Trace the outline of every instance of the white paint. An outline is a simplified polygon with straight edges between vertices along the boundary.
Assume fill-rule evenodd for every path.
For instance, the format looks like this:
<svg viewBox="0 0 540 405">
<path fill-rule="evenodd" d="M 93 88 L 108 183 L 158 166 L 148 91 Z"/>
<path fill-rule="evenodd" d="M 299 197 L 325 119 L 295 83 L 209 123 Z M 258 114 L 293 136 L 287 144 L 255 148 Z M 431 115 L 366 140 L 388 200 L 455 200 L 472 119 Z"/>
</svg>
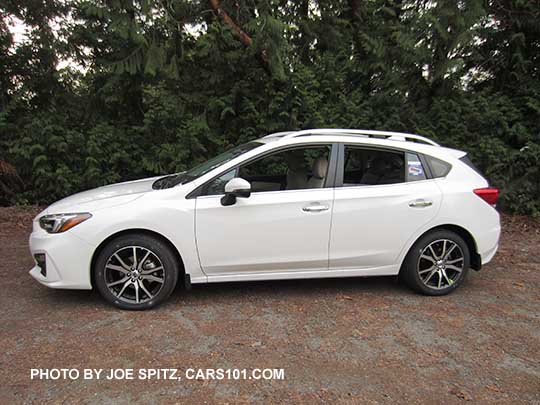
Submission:
<svg viewBox="0 0 540 405">
<path fill-rule="evenodd" d="M 90 289 L 91 260 L 97 247 L 106 239 L 120 231 L 138 229 L 153 231 L 168 239 L 178 249 L 193 283 L 254 280 L 387 275 L 397 274 L 404 258 L 411 246 L 423 233 L 436 226 L 448 224 L 461 226 L 473 235 L 484 264 L 491 260 L 497 248 L 500 231 L 499 216 L 496 210 L 474 194 L 473 189 L 487 186 L 487 181 L 458 159 L 465 153 L 453 149 L 403 141 L 334 134 L 293 137 L 276 137 L 263 139 L 260 146 L 212 170 L 194 181 L 168 189 L 154 190 L 150 187 L 155 178 L 117 184 L 79 193 L 53 204 L 36 217 L 30 241 L 31 252 L 47 254 L 47 277 L 42 277 L 37 267 L 31 270 L 31 275 L 43 284 L 55 288 Z M 185 197 L 199 186 L 250 158 L 284 146 L 292 146 L 338 142 L 375 147 L 387 147 L 429 155 L 446 161 L 454 166 L 446 178 L 390 185 L 279 191 L 253 193 L 247 198 L 238 198 L 233 206 L 221 206 L 221 196 Z M 44 214 L 89 212 L 93 217 L 62 234 L 47 234 L 39 225 L 38 218 Z M 431 205 L 416 208 L 408 205 L 418 200 L 429 201 Z M 320 210 L 304 209 L 309 206 L 324 207 Z"/>
</svg>

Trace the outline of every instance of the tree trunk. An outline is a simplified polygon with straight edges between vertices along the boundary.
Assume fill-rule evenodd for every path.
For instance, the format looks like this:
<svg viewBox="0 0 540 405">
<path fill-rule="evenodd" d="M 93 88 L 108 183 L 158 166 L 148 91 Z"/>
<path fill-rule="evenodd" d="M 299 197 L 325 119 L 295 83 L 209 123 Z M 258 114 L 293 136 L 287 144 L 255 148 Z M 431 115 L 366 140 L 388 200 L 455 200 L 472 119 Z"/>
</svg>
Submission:
<svg viewBox="0 0 540 405">
<path fill-rule="evenodd" d="M 241 43 L 247 47 L 251 47 L 253 42 L 252 38 L 237 24 L 234 20 L 221 6 L 220 0 L 209 0 L 209 4 L 212 9 L 217 16 L 232 30 L 234 34 Z M 271 75 L 271 71 L 269 66 L 268 57 L 266 50 L 263 50 L 257 54 L 257 58 L 267 73 Z"/>
<path fill-rule="evenodd" d="M 220 4 L 220 0 L 209 0 L 209 4 L 216 14 L 216 15 L 222 19 L 225 24 L 229 26 L 232 30 L 241 43 L 248 47 L 252 46 L 252 39 L 229 15 L 226 11 L 222 9 Z"/>
</svg>

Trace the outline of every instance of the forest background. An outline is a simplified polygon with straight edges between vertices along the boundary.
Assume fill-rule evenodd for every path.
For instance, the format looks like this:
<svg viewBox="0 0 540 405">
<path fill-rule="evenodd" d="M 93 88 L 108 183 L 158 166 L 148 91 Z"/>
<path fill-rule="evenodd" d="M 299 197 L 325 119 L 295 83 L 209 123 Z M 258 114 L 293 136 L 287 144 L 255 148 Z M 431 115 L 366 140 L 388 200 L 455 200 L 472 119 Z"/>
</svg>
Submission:
<svg viewBox="0 0 540 405">
<path fill-rule="evenodd" d="M 169 0 L 0 0 L 0 205 L 45 204 L 78 191 L 110 183 L 185 170 L 230 147 L 275 131 L 323 127 L 361 128 L 411 132 L 427 136 L 446 146 L 464 149 L 493 185 L 501 188 L 500 208 L 508 212 L 540 216 L 540 1 L 514 0 L 270 0 L 201 1 Z"/>
</svg>

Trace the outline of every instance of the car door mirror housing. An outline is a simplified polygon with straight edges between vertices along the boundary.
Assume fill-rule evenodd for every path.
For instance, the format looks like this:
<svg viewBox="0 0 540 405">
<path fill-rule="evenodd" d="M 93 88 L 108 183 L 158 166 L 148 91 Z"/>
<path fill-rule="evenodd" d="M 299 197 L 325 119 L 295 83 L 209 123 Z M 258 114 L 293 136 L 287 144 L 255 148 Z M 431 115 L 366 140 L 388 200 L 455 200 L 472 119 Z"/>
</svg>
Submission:
<svg viewBox="0 0 540 405">
<path fill-rule="evenodd" d="M 222 197 L 221 202 L 223 206 L 227 206 L 235 204 L 237 198 L 246 198 L 250 197 L 251 193 L 251 186 L 249 182 L 241 178 L 236 177 L 232 179 L 226 183 L 225 188 L 225 195 Z"/>
</svg>

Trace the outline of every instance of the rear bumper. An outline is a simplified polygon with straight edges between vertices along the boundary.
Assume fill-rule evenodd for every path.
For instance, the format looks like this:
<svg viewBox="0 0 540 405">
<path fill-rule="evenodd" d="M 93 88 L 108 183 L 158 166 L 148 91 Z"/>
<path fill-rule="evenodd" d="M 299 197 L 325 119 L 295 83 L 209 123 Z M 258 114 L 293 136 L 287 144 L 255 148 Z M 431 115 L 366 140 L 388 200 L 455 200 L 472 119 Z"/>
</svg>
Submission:
<svg viewBox="0 0 540 405">
<path fill-rule="evenodd" d="M 492 260 L 495 255 L 499 247 L 498 242 L 493 248 L 481 254 L 482 265 L 484 265 L 488 263 Z"/>
<path fill-rule="evenodd" d="M 498 250 L 501 231 L 500 220 L 497 213 L 497 222 L 490 228 L 486 231 L 482 233 L 480 238 L 477 239 L 478 249 L 481 259 L 481 264 L 484 265 L 490 262 L 493 258 Z"/>
<path fill-rule="evenodd" d="M 30 250 L 33 258 L 36 253 L 44 254 L 46 263 L 46 275 L 42 274 L 41 269 L 36 262 L 29 274 L 40 283 L 50 288 L 73 289 L 91 289 L 90 266 L 92 255 L 94 250 L 92 246 L 68 231 L 62 234 L 49 234 L 41 230 L 34 230 L 29 239 Z"/>
</svg>

